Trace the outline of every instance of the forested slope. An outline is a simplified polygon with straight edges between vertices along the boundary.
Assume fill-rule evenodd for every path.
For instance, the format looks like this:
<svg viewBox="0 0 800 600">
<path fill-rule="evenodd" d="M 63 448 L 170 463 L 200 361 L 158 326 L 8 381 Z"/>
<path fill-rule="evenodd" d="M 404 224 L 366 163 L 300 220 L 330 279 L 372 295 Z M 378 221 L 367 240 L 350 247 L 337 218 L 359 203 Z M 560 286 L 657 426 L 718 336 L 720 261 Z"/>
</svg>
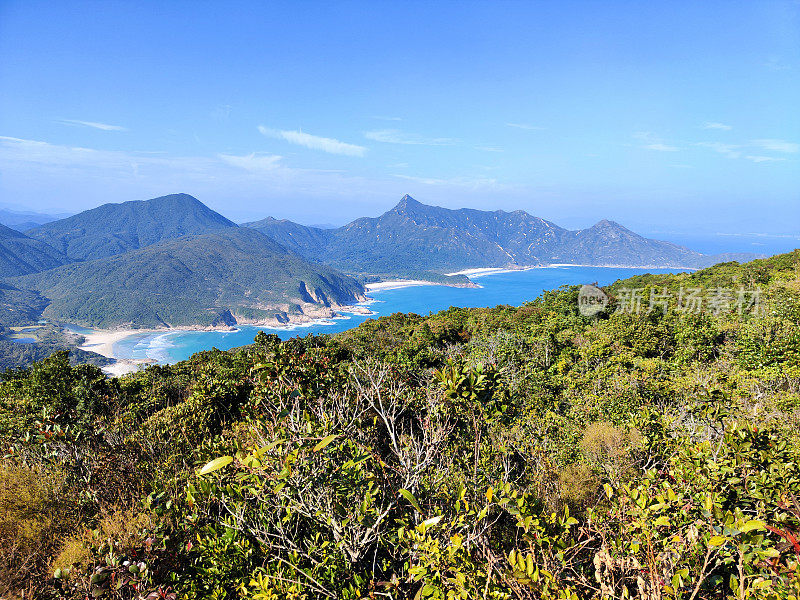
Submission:
<svg viewBox="0 0 800 600">
<path fill-rule="evenodd" d="M 44 242 L 30 238 L 19 232 L 0 224 L 0 277 L 6 277 L 38 272 L 65 264 L 69 262 L 68 258 Z"/>
<path fill-rule="evenodd" d="M 234 223 L 209 208 L 188 194 L 173 194 L 147 200 L 105 204 L 69 217 L 45 224 L 27 231 L 27 235 L 48 244 L 73 260 L 81 261 L 107 257 L 142 248 L 164 241 L 191 235 L 198 235 L 235 227 Z"/>
<path fill-rule="evenodd" d="M 725 264 L 690 275 L 644 276 L 611 285 L 607 311 L 593 318 L 578 313 L 578 286 L 555 290 L 524 306 L 450 310 L 428 317 L 398 314 L 372 321 L 332 338 L 311 336 L 284 342 L 260 333 L 252 346 L 228 352 L 205 351 L 171 367 L 156 367 L 119 379 L 108 379 L 94 366 L 69 367 L 64 354 L 4 376 L 0 388 L 0 441 L 5 451 L 0 482 L 0 596 L 15 597 L 25 588 L 44 597 L 171 598 L 580 598 L 797 598 L 800 524 L 800 328 L 800 251 L 747 265 Z M 758 291 L 758 303 L 701 306 L 697 311 L 663 298 L 691 286 L 704 298 L 724 290 Z M 638 312 L 630 302 L 633 289 L 644 299 Z"/>
<path fill-rule="evenodd" d="M 362 297 L 363 287 L 354 280 L 329 267 L 312 264 L 259 232 L 247 228 L 231 227 L 215 233 L 184 237 L 106 258 L 70 264 L 56 269 L 10 280 L 19 288 L 36 290 L 50 301 L 42 314 L 46 319 L 97 327 L 149 327 L 233 324 L 237 322 L 276 322 L 307 311 L 354 303 Z"/>
</svg>

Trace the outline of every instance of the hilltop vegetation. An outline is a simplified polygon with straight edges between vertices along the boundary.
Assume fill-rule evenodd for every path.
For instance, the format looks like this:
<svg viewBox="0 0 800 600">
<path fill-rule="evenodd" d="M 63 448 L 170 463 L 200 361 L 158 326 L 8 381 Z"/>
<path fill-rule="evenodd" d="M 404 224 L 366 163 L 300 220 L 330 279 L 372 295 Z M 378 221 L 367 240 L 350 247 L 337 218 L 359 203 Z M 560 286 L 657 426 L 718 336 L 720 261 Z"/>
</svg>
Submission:
<svg viewBox="0 0 800 600">
<path fill-rule="evenodd" d="M 450 310 L 428 317 L 398 314 L 372 321 L 337 336 L 288 340 L 260 334 L 252 346 L 228 352 L 205 351 L 171 367 L 155 367 L 118 379 L 107 379 L 94 366 L 70 366 L 62 353 L 25 370 L 6 372 L 0 385 L 0 444 L 7 449 L 0 475 L 0 595 L 17 598 L 23 588 L 41 597 L 82 598 L 477 598 L 583 599 L 598 598 L 797 598 L 800 524 L 800 329 L 800 250 L 747 265 L 726 264 L 691 275 L 639 277 L 612 285 L 609 310 L 595 319 L 579 315 L 576 286 L 555 290 L 524 306 Z M 681 311 L 673 307 L 618 312 L 625 290 L 679 290 L 682 285 L 746 286 L 761 285 L 760 310 Z"/>
<path fill-rule="evenodd" d="M 74 261 L 82 261 L 108 257 L 173 239 L 236 227 L 234 223 L 212 210 L 190 195 L 184 194 L 173 194 L 148 200 L 111 203 L 56 221 L 29 230 L 27 234 L 53 247 Z"/>
</svg>

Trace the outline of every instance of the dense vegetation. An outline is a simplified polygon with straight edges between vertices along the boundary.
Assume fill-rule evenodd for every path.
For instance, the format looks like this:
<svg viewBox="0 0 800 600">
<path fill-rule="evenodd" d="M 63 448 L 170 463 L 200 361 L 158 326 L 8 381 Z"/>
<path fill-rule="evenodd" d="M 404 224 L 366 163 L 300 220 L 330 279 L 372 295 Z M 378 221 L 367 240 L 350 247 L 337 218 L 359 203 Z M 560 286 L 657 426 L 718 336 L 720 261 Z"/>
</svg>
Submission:
<svg viewBox="0 0 800 600">
<path fill-rule="evenodd" d="M 317 309 L 339 304 L 353 304 L 360 298 L 363 288 L 359 283 L 329 267 L 311 264 L 259 232 L 247 228 L 231 227 L 216 233 L 187 237 L 92 261 L 74 263 L 55 269 L 10 280 L 19 288 L 37 290 L 50 301 L 41 315 L 46 319 L 89 326 L 106 327 L 125 325 L 144 327 L 233 324 L 239 321 L 286 319 L 286 314 L 300 314 L 304 305 L 316 305 Z"/>
<path fill-rule="evenodd" d="M 671 243 L 644 238 L 618 224 L 604 220 L 587 229 L 571 231 L 522 211 L 485 211 L 470 209 L 453 210 L 421 204 L 407 195 L 393 209 L 376 218 L 361 218 L 337 229 L 323 229 L 303 226 L 286 220 L 266 219 L 244 225 L 259 230 L 309 259 L 330 264 L 348 272 L 378 274 L 392 276 L 410 276 L 409 271 L 451 272 L 468 268 L 511 265 L 524 266 L 558 263 L 606 265 L 697 267 L 719 262 L 714 258 Z"/>
<path fill-rule="evenodd" d="M 0 224 L 0 277 L 5 277 L 28 274 L 56 267 L 69 262 L 68 258 L 42 241 L 32 239 L 17 231 Z"/>
<path fill-rule="evenodd" d="M 0 371 L 14 368 L 27 367 L 35 362 L 44 360 L 57 351 L 66 350 L 69 354 L 69 359 L 72 364 L 92 364 L 100 367 L 115 363 L 114 359 L 110 359 L 93 352 L 82 350 L 78 347 L 86 341 L 83 336 L 67 332 L 64 328 L 51 324 L 46 324 L 36 328 L 34 333 L 21 333 L 10 328 L 0 325 Z M 36 339 L 36 343 L 22 343 L 14 340 L 18 337 L 32 337 Z"/>
<path fill-rule="evenodd" d="M 37 322 L 42 312 L 49 302 L 36 292 L 19 289 L 0 280 L 0 326 L 31 325 Z"/>
<path fill-rule="evenodd" d="M 191 235 L 198 235 L 235 227 L 234 223 L 212 210 L 190 195 L 184 194 L 173 194 L 148 200 L 106 204 L 63 219 L 41 225 L 27 232 L 28 235 L 57 249 L 73 261 L 82 261 L 102 258 L 146 247 L 164 241 Z"/>
<path fill-rule="evenodd" d="M 110 380 L 89 365 L 70 366 L 62 353 L 25 369 L 6 372 L 0 385 L 0 442 L 5 453 L 0 472 L 0 596 L 66 598 L 566 598 L 799 598 L 800 503 L 800 250 L 790 254 L 746 265 L 726 264 L 691 275 L 643 277 L 615 284 L 607 313 L 589 319 L 578 314 L 576 287 L 555 290 L 519 308 L 453 309 L 428 317 L 398 314 L 372 321 L 335 337 L 310 337 L 283 342 L 261 333 L 252 346 L 228 352 L 204 351 L 181 363 Z M 684 285 L 747 286 L 751 278 L 763 288 L 759 312 L 731 310 L 691 313 L 672 308 L 617 313 L 623 290 L 633 287 L 679 288 Z"/>
</svg>

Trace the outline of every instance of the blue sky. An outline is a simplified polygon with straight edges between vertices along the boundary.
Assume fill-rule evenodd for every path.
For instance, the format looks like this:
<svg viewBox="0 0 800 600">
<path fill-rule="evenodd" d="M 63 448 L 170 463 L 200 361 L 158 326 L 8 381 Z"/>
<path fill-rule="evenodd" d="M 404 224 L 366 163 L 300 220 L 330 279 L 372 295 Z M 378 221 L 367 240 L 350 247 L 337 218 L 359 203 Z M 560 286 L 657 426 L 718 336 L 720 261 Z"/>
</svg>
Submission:
<svg viewBox="0 0 800 600">
<path fill-rule="evenodd" d="M 423 202 L 451 207 L 521 209 L 576 229 L 608 217 L 644 233 L 671 234 L 737 233 L 793 235 L 800 233 L 800 11 L 799 2 L 317 2 L 45 2 L 0 0 L 0 205 L 54 212 L 77 211 L 101 204 L 187 191 L 236 221 L 273 215 L 310 223 L 343 223 L 357 216 L 381 214 L 407 192 Z"/>
</svg>

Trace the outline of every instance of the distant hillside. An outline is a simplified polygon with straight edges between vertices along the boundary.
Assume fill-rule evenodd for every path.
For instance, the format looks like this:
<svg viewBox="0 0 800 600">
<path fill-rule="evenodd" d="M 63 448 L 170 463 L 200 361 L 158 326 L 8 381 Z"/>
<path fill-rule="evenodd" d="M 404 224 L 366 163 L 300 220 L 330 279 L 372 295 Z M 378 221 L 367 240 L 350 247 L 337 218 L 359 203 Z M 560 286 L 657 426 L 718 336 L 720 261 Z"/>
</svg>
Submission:
<svg viewBox="0 0 800 600">
<path fill-rule="evenodd" d="M 26 231 L 29 236 L 45 242 L 73 260 L 89 260 L 111 256 L 146 247 L 163 241 L 190 235 L 198 235 L 235 227 L 234 223 L 212 210 L 190 195 L 184 194 L 173 194 L 144 201 L 131 201 L 118 204 L 108 204 Z"/>
<path fill-rule="evenodd" d="M 43 314 L 44 318 L 98 327 L 146 327 L 233 324 L 237 322 L 258 322 L 271 323 L 288 320 L 291 315 L 329 316 L 331 307 L 353 303 L 362 298 L 363 288 L 359 283 L 329 267 L 314 265 L 259 232 L 247 228 L 229 227 L 215 233 L 173 240 L 116 256 L 68 265 L 52 270 L 11 280 L 15 286 L 38 291 L 50 301 Z"/>
<path fill-rule="evenodd" d="M 443 272 L 490 266 L 530 266 L 563 263 L 649 267 L 701 267 L 715 262 L 714 258 L 671 243 L 644 238 L 616 223 L 605 220 L 588 229 L 571 231 L 520 210 L 512 212 L 466 209 L 454 210 L 425 205 L 406 195 L 393 209 L 376 218 L 360 218 L 341 228 L 330 230 L 310 228 L 285 220 L 266 219 L 245 225 L 259 230 L 289 246 L 310 259 L 327 263 L 350 272 L 405 275 L 410 270 Z"/>
<path fill-rule="evenodd" d="M 19 232 L 0 224 L 0 277 L 5 277 L 21 275 L 38 272 L 65 264 L 70 261 L 65 256 L 44 242 L 30 238 Z"/>
<path fill-rule="evenodd" d="M 65 214 L 55 215 L 25 211 L 18 211 L 6 209 L 0 209 L 0 223 L 18 231 L 24 231 L 69 216 Z"/>
<path fill-rule="evenodd" d="M 49 302 L 36 292 L 19 289 L 7 283 L 0 282 L 0 327 L 5 326 L 34 325 Z"/>
<path fill-rule="evenodd" d="M 268 217 L 259 221 L 245 223 L 241 226 L 258 230 L 272 238 L 282 245 L 310 259 L 317 260 L 323 258 L 324 249 L 330 240 L 332 230 L 301 225 L 288 220 L 279 220 Z"/>
</svg>

